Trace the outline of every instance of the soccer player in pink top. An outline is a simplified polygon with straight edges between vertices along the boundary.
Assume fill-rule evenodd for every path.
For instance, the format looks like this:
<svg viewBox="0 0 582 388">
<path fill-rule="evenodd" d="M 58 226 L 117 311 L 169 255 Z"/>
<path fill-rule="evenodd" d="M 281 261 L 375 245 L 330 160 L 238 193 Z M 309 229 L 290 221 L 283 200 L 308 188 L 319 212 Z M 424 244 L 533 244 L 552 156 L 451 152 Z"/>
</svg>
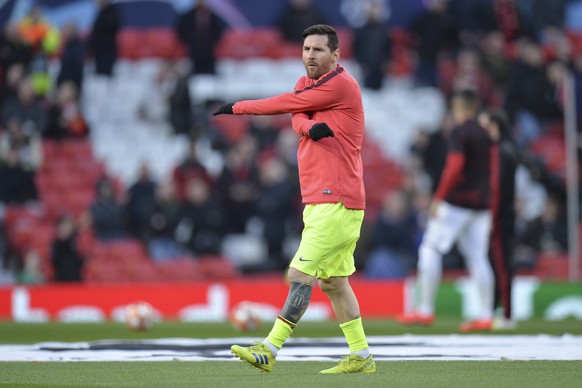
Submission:
<svg viewBox="0 0 582 388">
<path fill-rule="evenodd" d="M 222 105 L 214 114 L 238 114 L 271 115 L 291 113 L 293 130 L 301 137 L 298 150 L 298 164 L 302 197 L 305 207 L 303 215 L 304 225 L 300 246 L 290 264 L 288 275 L 290 283 L 289 293 L 283 308 L 267 338 L 263 341 L 250 347 L 232 346 L 232 354 L 266 373 L 272 370 L 278 353 L 309 305 L 313 284 L 317 279 L 322 290 L 330 299 L 334 312 L 348 343 L 350 354 L 342 358 L 338 365 L 320 372 L 324 374 L 353 373 L 370 373 L 376 371 L 375 362 L 369 350 L 360 315 L 358 302 L 347 278 L 355 272 L 353 252 L 359 237 L 364 214 L 365 202 L 361 149 L 364 132 L 364 115 L 360 88 L 356 81 L 338 62 L 340 55 L 338 35 L 332 27 L 325 25 L 313 25 L 303 32 L 303 61 L 307 74 L 299 79 L 293 92 L 258 100 L 248 100 Z"/>
</svg>

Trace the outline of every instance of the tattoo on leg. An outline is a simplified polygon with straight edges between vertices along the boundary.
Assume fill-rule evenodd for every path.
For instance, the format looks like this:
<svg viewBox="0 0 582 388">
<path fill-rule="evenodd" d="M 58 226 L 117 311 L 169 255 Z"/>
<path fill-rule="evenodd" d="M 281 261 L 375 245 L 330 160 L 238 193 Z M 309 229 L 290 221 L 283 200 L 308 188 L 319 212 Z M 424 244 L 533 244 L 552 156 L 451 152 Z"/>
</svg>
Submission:
<svg viewBox="0 0 582 388">
<path fill-rule="evenodd" d="M 312 286 L 310 285 L 297 282 L 291 282 L 288 296 L 280 316 L 293 323 L 297 323 L 305 312 L 310 302 L 312 291 Z"/>
</svg>

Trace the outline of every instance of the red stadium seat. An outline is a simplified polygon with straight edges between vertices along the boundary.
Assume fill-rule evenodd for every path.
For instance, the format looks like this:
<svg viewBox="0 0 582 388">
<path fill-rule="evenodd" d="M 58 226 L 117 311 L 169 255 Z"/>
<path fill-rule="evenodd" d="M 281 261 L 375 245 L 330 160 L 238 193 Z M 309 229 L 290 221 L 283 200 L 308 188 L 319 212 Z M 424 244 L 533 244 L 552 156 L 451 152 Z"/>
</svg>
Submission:
<svg viewBox="0 0 582 388">
<path fill-rule="evenodd" d="M 105 244 L 108 250 L 108 254 L 112 257 L 117 258 L 121 262 L 140 262 L 149 261 L 147 253 L 143 245 L 139 241 L 131 239 L 123 239 L 125 240 L 112 241 Z"/>
<path fill-rule="evenodd" d="M 163 277 L 163 280 L 170 281 L 188 281 L 203 280 L 204 276 L 201 264 L 195 259 L 188 257 L 176 259 L 166 262 L 157 264 L 160 273 Z"/>
<path fill-rule="evenodd" d="M 567 280 L 569 276 L 569 267 L 568 256 L 564 253 L 542 253 L 538 258 L 537 264 L 535 270 L 535 275 L 544 280 Z"/>
<path fill-rule="evenodd" d="M 239 276 L 240 274 L 232 262 L 227 259 L 220 256 L 206 256 L 198 259 L 204 279 L 233 279 Z"/>
<path fill-rule="evenodd" d="M 352 41 L 353 37 L 352 31 L 348 28 L 338 28 L 337 31 L 338 37 L 340 41 L 341 51 L 341 57 L 345 59 L 349 59 L 353 57 L 353 51 L 352 49 L 353 45 Z"/>
<path fill-rule="evenodd" d="M 142 43 L 141 40 L 140 31 L 136 29 L 125 28 L 120 31 L 117 38 L 119 53 L 121 57 L 129 59 L 137 59 L 139 56 L 139 48 Z"/>
<path fill-rule="evenodd" d="M 246 116 L 240 116 L 220 115 L 213 117 L 211 122 L 213 126 L 220 130 L 228 144 L 234 144 L 244 136 L 247 134 L 248 129 L 250 125 L 250 119 Z"/>
<path fill-rule="evenodd" d="M 71 160 L 78 160 L 93 159 L 93 152 L 92 147 L 90 142 L 85 140 L 71 140 L 63 143 L 62 151 L 64 159 Z"/>
</svg>

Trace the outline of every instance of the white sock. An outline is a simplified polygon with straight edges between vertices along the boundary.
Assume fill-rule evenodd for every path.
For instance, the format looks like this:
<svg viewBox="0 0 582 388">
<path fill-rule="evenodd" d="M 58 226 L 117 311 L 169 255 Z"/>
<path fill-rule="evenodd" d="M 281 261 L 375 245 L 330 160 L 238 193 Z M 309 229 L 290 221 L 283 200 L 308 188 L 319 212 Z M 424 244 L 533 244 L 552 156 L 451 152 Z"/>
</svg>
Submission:
<svg viewBox="0 0 582 388">
<path fill-rule="evenodd" d="M 353 353 L 364 358 L 364 359 L 368 358 L 371 354 L 369 350 L 369 348 L 365 348 L 367 349 L 357 351 Z"/>
<path fill-rule="evenodd" d="M 420 297 L 419 300 L 419 313 L 426 315 L 430 315 L 434 314 L 434 307 L 436 291 L 440 282 L 442 271 L 442 255 L 434 249 L 422 243 L 419 250 L 418 272 L 417 279 Z"/>
<path fill-rule="evenodd" d="M 279 349 L 274 345 L 268 341 L 266 340 L 264 340 L 263 343 L 268 347 L 271 352 L 274 358 L 275 356 L 276 358 Z"/>
</svg>

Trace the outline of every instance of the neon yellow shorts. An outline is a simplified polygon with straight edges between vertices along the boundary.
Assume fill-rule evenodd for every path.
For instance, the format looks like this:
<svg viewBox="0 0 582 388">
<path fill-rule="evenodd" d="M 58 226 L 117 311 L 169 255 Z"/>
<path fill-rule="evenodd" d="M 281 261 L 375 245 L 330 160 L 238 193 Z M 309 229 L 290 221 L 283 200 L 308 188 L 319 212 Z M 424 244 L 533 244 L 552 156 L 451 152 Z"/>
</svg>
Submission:
<svg viewBox="0 0 582 388">
<path fill-rule="evenodd" d="M 291 262 L 290 266 L 304 273 L 323 279 L 334 277 L 348 276 L 355 272 L 354 258 L 353 254 L 360 235 L 360 231 L 364 216 L 364 211 L 347 209 L 342 203 L 338 202 L 334 204 L 320 204 L 306 205 L 303 213 L 304 227 L 301 242 L 297 252 Z"/>
</svg>

